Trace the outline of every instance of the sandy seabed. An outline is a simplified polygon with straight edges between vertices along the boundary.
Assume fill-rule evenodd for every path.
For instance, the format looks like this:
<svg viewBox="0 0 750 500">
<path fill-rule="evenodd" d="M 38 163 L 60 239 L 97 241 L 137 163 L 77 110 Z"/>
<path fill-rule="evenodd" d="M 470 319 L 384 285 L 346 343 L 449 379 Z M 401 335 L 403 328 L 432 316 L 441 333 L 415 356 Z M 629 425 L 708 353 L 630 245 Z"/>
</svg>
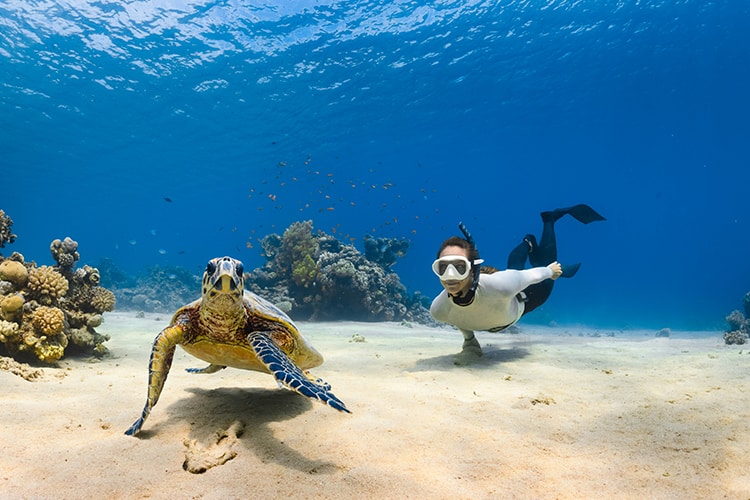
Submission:
<svg viewBox="0 0 750 500">
<path fill-rule="evenodd" d="M 0 475 L 0 497 L 7 498 L 429 498 L 750 498 L 750 405 L 748 400 L 750 348 L 724 345 L 720 331 L 700 338 L 688 332 L 672 332 L 670 338 L 656 338 L 654 331 L 612 331 L 581 328 L 547 328 L 523 325 L 520 334 L 478 334 L 486 354 L 477 362 L 463 367 L 454 363 L 462 338 L 456 330 L 390 323 L 298 323 L 301 330 L 327 361 L 312 372 L 328 381 L 353 412 L 350 416 L 278 387 L 269 374 L 230 369 L 209 375 L 188 374 L 183 368 L 205 366 L 179 348 L 162 396 L 137 438 L 122 434 L 140 414 L 145 398 L 148 359 L 153 338 L 170 317 L 111 312 L 98 330 L 109 335 L 111 356 L 101 360 L 64 359 L 59 368 L 44 368 L 35 381 L 26 380 L 18 367 L 6 362 L 0 373 L 2 391 Z M 366 341 L 352 341 L 356 333 Z"/>
</svg>

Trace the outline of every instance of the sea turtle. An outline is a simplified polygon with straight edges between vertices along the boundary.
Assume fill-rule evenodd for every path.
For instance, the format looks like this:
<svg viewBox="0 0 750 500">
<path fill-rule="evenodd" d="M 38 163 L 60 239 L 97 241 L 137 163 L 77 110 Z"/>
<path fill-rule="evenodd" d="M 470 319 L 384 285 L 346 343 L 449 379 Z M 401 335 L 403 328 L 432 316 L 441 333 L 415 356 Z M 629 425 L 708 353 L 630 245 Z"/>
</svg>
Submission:
<svg viewBox="0 0 750 500">
<path fill-rule="evenodd" d="M 178 344 L 188 353 L 211 364 L 205 368 L 186 370 L 192 373 L 214 373 L 228 366 L 237 368 L 271 373 L 279 384 L 310 398 L 318 400 L 342 412 L 350 413 L 343 402 L 330 392 L 330 385 L 309 375 L 305 370 L 322 364 L 323 358 L 302 336 L 292 320 L 282 311 L 266 300 L 244 289 L 243 263 L 227 256 L 209 260 L 202 279 L 202 297 L 178 310 L 167 327 L 158 334 L 153 344 L 149 365 L 148 393 L 146 403 L 140 417 L 124 434 L 136 435 L 158 400 L 172 363 L 175 349 Z"/>
</svg>

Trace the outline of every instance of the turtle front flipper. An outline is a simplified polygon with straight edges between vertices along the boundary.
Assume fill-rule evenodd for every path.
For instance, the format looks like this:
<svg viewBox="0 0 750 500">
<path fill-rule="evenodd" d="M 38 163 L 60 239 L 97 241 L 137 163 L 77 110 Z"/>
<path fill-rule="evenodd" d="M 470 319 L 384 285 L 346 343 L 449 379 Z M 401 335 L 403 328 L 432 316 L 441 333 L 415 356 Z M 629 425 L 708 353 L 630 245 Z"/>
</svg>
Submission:
<svg viewBox="0 0 750 500">
<path fill-rule="evenodd" d="M 127 435 L 136 435 L 140 430 L 145 420 L 149 415 L 151 410 L 157 403 L 173 361 L 176 345 L 181 342 L 184 333 L 184 329 L 181 324 L 178 324 L 167 327 L 158 334 L 153 344 L 149 365 L 149 371 L 147 399 L 141 415 L 125 433 Z"/>
<path fill-rule="evenodd" d="M 314 381 L 303 372 L 271 338 L 268 332 L 253 332 L 248 337 L 248 341 L 261 361 L 270 371 L 278 383 L 300 394 L 319 401 L 340 411 L 350 413 L 345 404 L 330 391 L 330 384 L 322 384 Z"/>
</svg>

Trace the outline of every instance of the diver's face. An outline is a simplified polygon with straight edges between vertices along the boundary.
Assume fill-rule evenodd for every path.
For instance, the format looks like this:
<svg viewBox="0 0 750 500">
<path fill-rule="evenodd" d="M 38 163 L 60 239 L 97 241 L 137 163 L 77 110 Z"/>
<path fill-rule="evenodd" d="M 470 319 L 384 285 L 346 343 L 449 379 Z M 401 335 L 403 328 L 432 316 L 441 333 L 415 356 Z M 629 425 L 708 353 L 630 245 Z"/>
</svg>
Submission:
<svg viewBox="0 0 750 500">
<path fill-rule="evenodd" d="M 473 280 L 472 273 L 469 273 L 467 277 L 461 280 L 449 279 L 444 281 L 443 279 L 440 280 L 441 284 L 450 295 L 458 296 L 468 291 L 472 284 Z M 455 256 L 468 259 L 468 251 L 458 246 L 446 246 L 440 254 L 439 258 Z"/>
</svg>

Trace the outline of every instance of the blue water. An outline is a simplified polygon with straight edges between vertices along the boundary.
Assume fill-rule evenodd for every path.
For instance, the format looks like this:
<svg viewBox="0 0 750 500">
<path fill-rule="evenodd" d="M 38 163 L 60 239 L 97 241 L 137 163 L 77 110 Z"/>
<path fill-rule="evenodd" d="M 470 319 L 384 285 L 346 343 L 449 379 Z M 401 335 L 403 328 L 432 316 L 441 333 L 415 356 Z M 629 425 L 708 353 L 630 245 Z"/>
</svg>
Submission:
<svg viewBox="0 0 750 500">
<path fill-rule="evenodd" d="M 181 265 L 199 272 L 209 258 L 230 253 L 251 268 L 263 264 L 258 238 L 309 218 L 317 228 L 351 240 L 361 249 L 364 234 L 411 239 L 409 254 L 394 267 L 409 290 L 434 295 L 441 289 L 429 267 L 440 242 L 466 221 L 487 263 L 504 266 L 507 253 L 527 233 L 541 233 L 540 211 L 585 201 L 609 219 L 586 227 L 567 217 L 558 223 L 559 258 L 564 262 L 584 262 L 577 277 L 559 282 L 546 306 L 523 320 L 618 327 L 724 328 L 723 319 L 750 289 L 749 222 L 746 198 L 749 187 L 750 89 L 750 7 L 743 1 L 643 0 L 385 2 L 337 1 L 152 1 L 6 0 L 0 3 L 0 206 L 13 218 L 18 240 L 1 251 L 5 256 L 16 250 L 40 264 L 53 264 L 48 248 L 52 239 L 70 236 L 79 242 L 82 264 L 109 257 L 124 271 L 137 273 L 152 265 Z"/>
</svg>

